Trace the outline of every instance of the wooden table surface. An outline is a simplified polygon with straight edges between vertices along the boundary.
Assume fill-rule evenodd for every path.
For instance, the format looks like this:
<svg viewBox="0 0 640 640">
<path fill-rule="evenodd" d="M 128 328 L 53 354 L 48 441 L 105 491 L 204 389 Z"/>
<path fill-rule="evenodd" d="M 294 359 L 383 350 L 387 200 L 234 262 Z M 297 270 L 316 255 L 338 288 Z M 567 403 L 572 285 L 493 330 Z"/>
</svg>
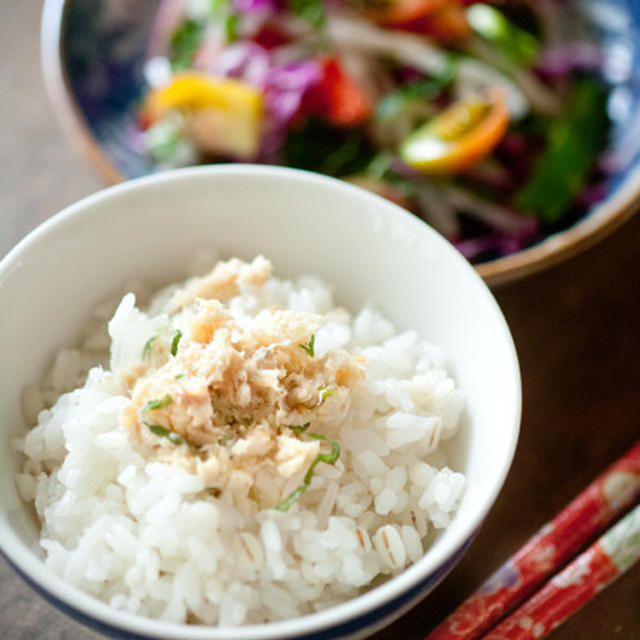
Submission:
<svg viewBox="0 0 640 640">
<path fill-rule="evenodd" d="M 618 457 L 640 436 L 640 215 L 596 247 L 559 266 L 518 283 L 494 290 L 512 330 L 521 361 L 524 402 L 521 435 L 514 463 L 502 493 L 475 542 L 447 579 L 423 602 L 397 622 L 374 636 L 377 640 L 420 639 L 547 520 L 551 518 L 612 461 Z M 40 2 L 7 0 L 0 3 L 0 84 L 3 88 L 0 137 L 0 257 L 30 230 L 65 205 L 100 188 L 104 184 L 71 147 L 57 125 L 43 86 L 39 62 L 39 32 Z M 551 635 L 552 640 L 640 640 L 640 567 L 634 568 Z M 15 640 L 85 639 L 93 636 L 61 614 L 29 589 L 4 561 L 0 560 L 0 638 Z"/>
</svg>

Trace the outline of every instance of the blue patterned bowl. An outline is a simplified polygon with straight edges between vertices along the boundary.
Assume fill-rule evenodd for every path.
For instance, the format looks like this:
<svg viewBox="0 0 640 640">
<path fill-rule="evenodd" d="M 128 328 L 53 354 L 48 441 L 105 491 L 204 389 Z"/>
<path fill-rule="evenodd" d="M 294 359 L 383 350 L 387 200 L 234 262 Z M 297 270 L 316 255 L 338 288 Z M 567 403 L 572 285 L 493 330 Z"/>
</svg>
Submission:
<svg viewBox="0 0 640 640">
<path fill-rule="evenodd" d="M 150 27 L 160 0 L 45 0 L 42 29 L 43 61 L 46 79 L 55 106 L 66 129 L 85 154 L 108 181 L 113 183 L 155 172 L 157 167 L 142 152 L 139 132 L 134 118 L 135 108 L 146 88 L 142 70 Z M 613 87 L 608 107 L 614 124 L 609 148 L 616 158 L 616 166 L 609 181 L 607 198 L 594 207 L 590 213 L 574 225 L 547 238 L 538 244 L 514 254 L 482 264 L 478 268 L 480 275 L 491 285 L 516 279 L 567 258 L 602 238 L 634 213 L 640 202 L 640 174 L 637 169 L 640 162 L 640 4 L 635 0 L 577 0 L 584 8 L 584 12 L 598 34 L 605 53 L 604 74 Z"/>
</svg>

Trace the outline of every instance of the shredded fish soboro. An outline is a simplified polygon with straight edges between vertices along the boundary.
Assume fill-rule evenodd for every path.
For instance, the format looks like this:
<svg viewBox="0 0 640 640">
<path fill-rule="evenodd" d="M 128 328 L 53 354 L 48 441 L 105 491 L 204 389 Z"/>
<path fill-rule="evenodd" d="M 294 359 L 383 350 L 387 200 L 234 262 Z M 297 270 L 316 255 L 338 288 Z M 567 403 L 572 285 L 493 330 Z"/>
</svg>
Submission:
<svg viewBox="0 0 640 640">
<path fill-rule="evenodd" d="M 320 440 L 299 437 L 300 427 L 311 423 L 314 431 L 333 437 L 349 408 L 352 388 L 363 376 L 361 361 L 345 351 L 330 351 L 320 358 L 313 351 L 314 333 L 322 326 L 323 318 L 310 313 L 287 310 L 262 311 L 254 317 L 236 320 L 226 305 L 218 299 L 203 299 L 204 294 L 231 298 L 243 283 L 262 287 L 270 271 L 270 264 L 262 257 L 249 264 L 236 260 L 218 264 L 210 276 L 192 281 L 172 298 L 173 309 L 180 310 L 182 330 L 172 340 L 172 348 L 159 346 L 161 356 L 159 366 L 139 366 L 130 372 L 131 400 L 123 412 L 123 421 L 147 455 L 183 466 L 203 477 L 210 488 L 223 489 L 239 471 L 246 475 L 242 481 L 246 488 L 254 483 L 257 470 L 266 466 L 287 478 L 310 466 L 323 446 Z M 167 330 L 164 342 L 172 335 Z"/>
</svg>

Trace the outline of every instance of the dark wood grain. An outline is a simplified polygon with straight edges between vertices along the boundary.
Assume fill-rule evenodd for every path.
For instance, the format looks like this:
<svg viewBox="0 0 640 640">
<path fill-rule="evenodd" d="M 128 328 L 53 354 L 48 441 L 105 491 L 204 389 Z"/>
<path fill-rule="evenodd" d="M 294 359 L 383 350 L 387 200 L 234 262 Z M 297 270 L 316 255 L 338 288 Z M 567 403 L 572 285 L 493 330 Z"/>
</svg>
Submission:
<svg viewBox="0 0 640 640">
<path fill-rule="evenodd" d="M 420 639 L 505 559 L 640 436 L 640 215 L 594 249 L 553 269 L 495 292 L 511 327 L 521 360 L 524 394 L 522 432 L 514 464 L 503 491 L 471 549 L 442 585 L 410 613 L 374 637 L 378 640 Z M 65 205 L 103 186 L 98 178 L 74 152 L 58 128 L 44 90 L 39 63 L 39 3 L 8 0 L 0 4 L 0 80 L 3 90 L 2 126 L 0 132 L 0 256 L 5 253 L 34 226 Z M 66 640 L 94 637 L 62 615 L 28 588 L 4 561 L 0 560 L 0 638 L 19 640 Z M 640 568 L 633 569 L 552 635 L 553 640 L 640 640 Z"/>
</svg>

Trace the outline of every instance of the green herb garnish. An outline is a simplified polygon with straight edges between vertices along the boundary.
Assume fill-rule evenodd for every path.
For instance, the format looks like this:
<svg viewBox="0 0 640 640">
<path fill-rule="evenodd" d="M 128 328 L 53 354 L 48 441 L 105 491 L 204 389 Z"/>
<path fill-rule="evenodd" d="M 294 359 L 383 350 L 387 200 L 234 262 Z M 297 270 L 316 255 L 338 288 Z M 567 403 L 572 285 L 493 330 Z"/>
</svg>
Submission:
<svg viewBox="0 0 640 640">
<path fill-rule="evenodd" d="M 159 425 L 145 423 L 148 427 L 150 431 L 156 435 L 167 438 L 171 442 L 176 445 L 180 445 L 186 443 L 182 437 L 166 428 Z"/>
<path fill-rule="evenodd" d="M 551 122 L 548 131 L 545 150 L 536 162 L 532 173 L 522 189 L 517 193 L 515 201 L 516 207 L 523 212 L 534 214 L 547 223 L 557 222 L 583 188 L 595 159 L 605 143 L 608 127 L 608 119 L 606 113 L 606 93 L 600 85 L 593 81 L 582 80 L 576 87 L 566 112 Z"/>
<path fill-rule="evenodd" d="M 275 508 L 280 511 L 285 512 L 289 510 L 289 509 L 307 489 L 311 482 L 307 483 L 303 482 L 300 486 L 295 489 L 284 501 L 278 504 Z M 306 474 L 305 477 L 306 480 Z"/>
<path fill-rule="evenodd" d="M 311 483 L 316 466 L 321 462 L 333 465 L 338 459 L 340 455 L 340 446 L 337 441 L 329 440 L 324 436 L 320 434 L 310 433 L 305 433 L 307 437 L 317 440 L 329 442 L 332 450 L 328 453 L 319 453 L 314 460 L 307 471 L 303 479 L 303 483 L 298 487 L 282 502 L 275 507 L 277 510 L 285 512 L 289 510 L 293 503 L 297 501 L 300 496 L 307 490 Z"/>
<path fill-rule="evenodd" d="M 308 343 L 304 343 L 299 345 L 301 349 L 303 349 L 310 357 L 314 357 L 314 355 L 315 333 L 314 335 L 313 333 Z"/>
<path fill-rule="evenodd" d="M 186 373 L 179 373 L 181 374 L 177 374 L 174 378 L 175 380 L 179 380 L 185 377 L 186 375 Z"/>
<path fill-rule="evenodd" d="M 148 402 L 143 410 L 143 415 L 149 411 L 162 409 L 168 406 L 173 402 L 172 398 L 168 393 L 161 399 L 155 399 Z"/>
<path fill-rule="evenodd" d="M 336 389 L 332 387 L 328 386 L 329 387 L 319 386 L 317 391 L 320 391 L 320 397 L 319 404 L 320 404 L 325 400 L 330 397 L 335 393 Z"/>
<path fill-rule="evenodd" d="M 179 342 L 183 334 L 182 334 L 181 330 L 178 329 L 174 335 L 171 344 L 170 352 L 172 356 L 176 356 Z"/>
<path fill-rule="evenodd" d="M 292 426 L 288 427 L 297 435 L 299 435 L 304 432 L 309 428 L 310 424 L 309 422 L 306 423 L 302 425 Z"/>
<path fill-rule="evenodd" d="M 143 348 L 142 355 L 142 360 L 147 360 L 150 358 L 153 346 L 153 345 L 158 338 L 158 335 L 155 335 L 147 340 Z"/>
</svg>

